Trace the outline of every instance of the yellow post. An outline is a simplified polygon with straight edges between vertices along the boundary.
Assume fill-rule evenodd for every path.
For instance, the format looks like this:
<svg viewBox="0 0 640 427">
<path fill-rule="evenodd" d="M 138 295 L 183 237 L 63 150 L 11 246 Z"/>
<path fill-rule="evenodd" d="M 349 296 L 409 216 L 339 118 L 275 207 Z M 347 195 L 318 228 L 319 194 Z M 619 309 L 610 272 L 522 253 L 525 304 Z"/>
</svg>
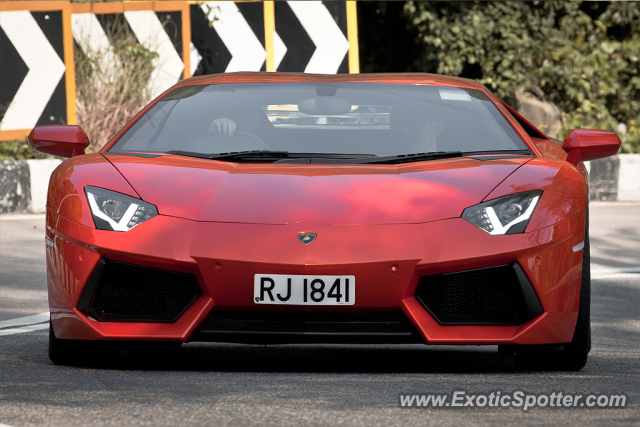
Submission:
<svg viewBox="0 0 640 427">
<path fill-rule="evenodd" d="M 63 30 L 63 41 L 64 61 L 66 69 L 65 74 L 66 100 L 67 124 L 77 124 L 76 109 L 76 83 L 74 53 L 74 46 L 71 23 L 71 18 L 72 12 L 70 8 L 66 8 L 62 10 Z"/>
<path fill-rule="evenodd" d="M 183 76 L 184 79 L 192 77 L 190 67 L 190 46 L 191 42 L 190 7 L 189 3 L 186 3 L 182 8 L 181 12 L 182 22 L 182 46 L 184 67 Z"/>
<path fill-rule="evenodd" d="M 267 53 L 266 64 L 266 71 L 271 72 L 276 71 L 275 67 L 274 50 L 274 38 L 275 26 L 274 5 L 274 1 L 264 1 L 264 17 L 265 39 L 265 49 Z"/>
<path fill-rule="evenodd" d="M 348 54 L 349 58 L 349 73 L 359 73 L 359 52 L 358 39 L 357 16 L 357 8 L 356 1 L 346 1 L 347 13 L 347 29 L 348 39 L 350 46 Z"/>
</svg>

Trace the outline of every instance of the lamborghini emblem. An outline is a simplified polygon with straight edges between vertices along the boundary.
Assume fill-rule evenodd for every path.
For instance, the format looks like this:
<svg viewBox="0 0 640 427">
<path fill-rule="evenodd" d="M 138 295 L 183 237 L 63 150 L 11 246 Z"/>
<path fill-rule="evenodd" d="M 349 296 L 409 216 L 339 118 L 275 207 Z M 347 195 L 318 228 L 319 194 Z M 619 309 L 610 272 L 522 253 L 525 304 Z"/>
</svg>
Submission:
<svg viewBox="0 0 640 427">
<path fill-rule="evenodd" d="M 309 244 L 315 240 L 317 236 L 315 233 L 299 233 L 298 236 L 299 241 L 304 244 Z"/>
</svg>

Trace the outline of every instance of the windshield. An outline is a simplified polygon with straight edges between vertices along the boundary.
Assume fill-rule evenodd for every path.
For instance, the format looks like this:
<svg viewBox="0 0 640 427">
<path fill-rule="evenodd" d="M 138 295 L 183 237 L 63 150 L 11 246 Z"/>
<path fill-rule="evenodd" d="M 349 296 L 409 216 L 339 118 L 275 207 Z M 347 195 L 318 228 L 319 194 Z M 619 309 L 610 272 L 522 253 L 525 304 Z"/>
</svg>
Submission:
<svg viewBox="0 0 640 427">
<path fill-rule="evenodd" d="M 253 83 L 189 86 L 176 88 L 159 101 L 132 126 L 111 148 L 111 152 L 149 152 L 162 153 L 179 151 L 197 153 L 204 155 L 253 150 L 285 151 L 289 153 L 323 153 L 383 156 L 440 152 L 497 152 L 528 149 L 521 138 L 483 92 L 475 89 L 421 85 L 355 83 Z"/>
</svg>

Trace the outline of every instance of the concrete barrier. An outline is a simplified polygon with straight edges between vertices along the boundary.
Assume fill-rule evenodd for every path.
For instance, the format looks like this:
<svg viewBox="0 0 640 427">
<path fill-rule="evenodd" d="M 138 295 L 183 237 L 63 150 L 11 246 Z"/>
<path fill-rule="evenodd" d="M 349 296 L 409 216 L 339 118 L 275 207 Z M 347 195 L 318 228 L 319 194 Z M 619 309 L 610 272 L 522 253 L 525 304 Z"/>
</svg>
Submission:
<svg viewBox="0 0 640 427">
<path fill-rule="evenodd" d="M 614 156 L 585 163 L 587 169 L 590 175 L 590 194 L 591 200 L 612 201 L 640 201 L 640 154 L 620 154 Z"/>
<path fill-rule="evenodd" d="M 0 161 L 0 213 L 24 212 L 28 210 L 31 192 L 30 187 L 30 173 L 28 164 L 24 161 Z"/>
<path fill-rule="evenodd" d="M 42 160 L 10 161 L 0 161 L 0 213 L 19 213 L 23 212 L 44 213 L 50 176 L 54 169 L 60 164 L 62 160 L 52 159 Z"/>
<path fill-rule="evenodd" d="M 44 160 L 9 161 L 0 161 L 0 213 L 44 213 L 50 175 L 62 160 L 46 159 Z M 617 201 L 640 201 L 640 154 L 621 154 L 607 158 L 585 163 L 590 175 L 590 194 L 591 200 Z"/>
<path fill-rule="evenodd" d="M 632 154 L 630 155 L 619 155 L 620 163 L 618 177 L 618 189 L 617 200 L 624 201 L 640 201 L 640 154 Z"/>
</svg>

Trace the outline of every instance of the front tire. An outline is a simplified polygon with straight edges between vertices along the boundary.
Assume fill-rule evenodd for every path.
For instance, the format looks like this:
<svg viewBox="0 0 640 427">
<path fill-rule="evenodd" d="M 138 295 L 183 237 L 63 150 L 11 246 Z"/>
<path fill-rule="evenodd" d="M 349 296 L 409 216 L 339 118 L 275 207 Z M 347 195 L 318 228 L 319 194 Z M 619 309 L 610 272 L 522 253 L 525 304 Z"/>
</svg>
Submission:
<svg viewBox="0 0 640 427">
<path fill-rule="evenodd" d="M 90 362 L 107 365 L 116 362 L 120 359 L 120 349 L 111 343 L 77 340 L 57 339 L 50 319 L 49 338 L 49 357 L 52 362 L 57 365 L 67 365 L 89 363 Z"/>
<path fill-rule="evenodd" d="M 56 338 L 51 321 L 50 319 L 49 336 L 49 347 L 48 352 L 50 360 L 55 364 L 60 365 L 66 365 L 71 364 L 78 359 L 78 347 L 75 340 L 65 340 Z"/>
</svg>

